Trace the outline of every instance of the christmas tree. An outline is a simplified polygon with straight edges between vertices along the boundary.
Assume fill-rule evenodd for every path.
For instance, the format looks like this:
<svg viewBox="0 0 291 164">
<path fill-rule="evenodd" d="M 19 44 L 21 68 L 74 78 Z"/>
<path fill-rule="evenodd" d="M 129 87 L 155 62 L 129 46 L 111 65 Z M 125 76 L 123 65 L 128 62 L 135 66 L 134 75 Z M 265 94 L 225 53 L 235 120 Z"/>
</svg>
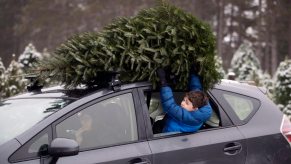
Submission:
<svg viewBox="0 0 291 164">
<path fill-rule="evenodd" d="M 271 76 L 271 75 L 265 72 L 265 73 L 262 74 L 260 82 L 260 86 L 261 86 L 267 89 L 268 93 L 268 96 L 271 98 L 274 96 L 272 95 L 274 91 L 274 81 Z"/>
<path fill-rule="evenodd" d="M 290 116 L 291 114 L 291 62 L 290 58 L 288 61 L 287 59 L 284 61 L 282 61 L 277 69 L 276 73 L 274 77 L 275 84 L 274 89 L 274 94 L 275 102 L 280 105 L 279 106 L 282 111 Z"/>
<path fill-rule="evenodd" d="M 3 92 L 4 94 L 5 84 L 5 68 L 1 58 L 0 59 L 0 98 L 1 100 L 4 96 L 4 95 Z"/>
<path fill-rule="evenodd" d="M 20 68 L 20 64 L 16 61 L 15 60 L 15 55 L 13 55 L 13 59 L 8 67 L 6 71 L 6 77 L 5 86 L 7 86 L 4 90 L 5 97 L 9 97 L 17 94 L 25 90 L 25 85 L 23 77 L 22 78 L 23 73 L 21 69 Z"/>
<path fill-rule="evenodd" d="M 218 70 L 219 74 L 220 72 L 221 77 L 225 77 L 226 75 L 225 70 L 224 72 L 222 58 L 221 57 L 216 55 L 215 58 L 216 63 L 215 64 L 216 68 L 215 66 L 216 70 Z"/>
<path fill-rule="evenodd" d="M 168 73 L 174 75 L 178 84 L 173 87 L 179 90 L 185 90 L 188 85 L 188 77 L 191 64 L 195 64 L 199 65 L 201 69 L 198 73 L 202 78 L 203 87 L 207 90 L 212 87 L 222 78 L 215 66 L 216 62 L 214 57 L 215 41 L 214 36 L 209 25 L 199 20 L 193 16 L 178 8 L 162 1 L 155 7 L 140 11 L 137 15 L 131 18 L 121 18 L 117 19 L 107 26 L 101 31 L 97 33 L 87 33 L 76 35 L 59 46 L 54 54 L 49 58 L 42 61 L 41 66 L 42 73 L 47 73 L 55 79 L 59 80 L 68 87 L 75 87 L 83 83 L 89 87 L 103 82 L 106 76 L 99 72 L 108 71 L 117 71 L 121 73 L 120 77 L 123 82 L 144 81 L 151 81 L 155 89 L 158 81 L 156 70 L 160 67 L 165 67 Z"/>
<path fill-rule="evenodd" d="M 29 43 L 25 48 L 24 52 L 21 54 L 20 55 L 18 60 L 20 68 L 25 72 L 26 72 L 30 69 L 34 67 L 36 67 L 36 63 L 41 57 L 41 53 L 37 52 L 37 51 L 33 44 L 31 43 Z"/>
<path fill-rule="evenodd" d="M 236 74 L 237 80 L 242 81 L 254 81 L 257 76 L 258 76 L 257 72 L 260 68 L 261 69 L 260 63 L 253 50 L 250 42 L 244 42 L 238 49 L 233 56 L 231 63 L 231 67 L 232 71 Z"/>
</svg>

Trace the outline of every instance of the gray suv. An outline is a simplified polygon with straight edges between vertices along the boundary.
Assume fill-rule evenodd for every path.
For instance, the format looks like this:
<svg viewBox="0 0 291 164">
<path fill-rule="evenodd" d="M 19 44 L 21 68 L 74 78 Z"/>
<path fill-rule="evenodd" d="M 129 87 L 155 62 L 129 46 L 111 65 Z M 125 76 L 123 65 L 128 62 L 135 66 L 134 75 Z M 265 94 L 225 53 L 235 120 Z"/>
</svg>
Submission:
<svg viewBox="0 0 291 164">
<path fill-rule="evenodd" d="M 255 86 L 227 80 L 223 81 L 208 92 L 210 103 L 214 111 L 212 116 L 197 133 L 161 133 L 166 115 L 162 112 L 158 91 L 153 91 L 150 83 L 142 82 L 122 85 L 118 84 L 96 90 L 82 89 L 67 90 L 59 87 L 37 90 L 30 89 L 30 92 L 6 99 L 0 103 L 0 164 L 7 164 L 11 163 L 20 164 L 46 164 L 50 163 L 67 164 L 97 164 L 101 163 L 124 164 L 147 164 L 210 163 L 214 164 L 225 163 L 247 164 L 270 163 L 291 164 L 291 123 L 278 109 L 274 103 L 267 98 L 264 90 Z M 177 102 L 182 99 L 184 92 L 174 92 Z"/>
</svg>

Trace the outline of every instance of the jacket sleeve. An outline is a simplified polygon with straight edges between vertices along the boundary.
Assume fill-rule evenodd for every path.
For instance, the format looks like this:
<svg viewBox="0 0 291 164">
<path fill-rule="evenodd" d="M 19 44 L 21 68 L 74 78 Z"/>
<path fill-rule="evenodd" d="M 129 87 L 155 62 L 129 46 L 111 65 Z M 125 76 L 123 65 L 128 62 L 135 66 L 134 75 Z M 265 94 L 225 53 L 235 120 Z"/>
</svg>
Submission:
<svg viewBox="0 0 291 164">
<path fill-rule="evenodd" d="M 209 103 L 208 101 L 207 105 L 205 105 L 199 108 L 200 109 L 194 112 L 200 112 L 200 114 L 196 114 L 194 115 L 202 118 L 200 119 L 204 122 L 207 121 L 210 117 L 212 112 L 212 108 L 210 104 Z M 193 91 L 197 90 L 202 91 L 202 87 L 201 80 L 199 76 L 194 74 L 191 74 L 190 79 L 190 90 Z"/>
<path fill-rule="evenodd" d="M 168 115 L 176 120 L 180 121 L 185 124 L 192 125 L 196 125 L 200 124 L 206 120 L 209 116 L 207 115 L 211 115 L 211 107 L 208 105 L 203 106 L 203 107 L 198 110 L 190 112 L 178 105 L 177 104 L 174 99 L 173 96 L 172 90 L 170 87 L 166 86 L 161 88 L 161 99 L 164 112 L 168 114 Z"/>
<path fill-rule="evenodd" d="M 191 91 L 198 90 L 202 91 L 202 87 L 201 82 L 199 76 L 192 74 L 190 76 L 190 89 Z"/>
</svg>

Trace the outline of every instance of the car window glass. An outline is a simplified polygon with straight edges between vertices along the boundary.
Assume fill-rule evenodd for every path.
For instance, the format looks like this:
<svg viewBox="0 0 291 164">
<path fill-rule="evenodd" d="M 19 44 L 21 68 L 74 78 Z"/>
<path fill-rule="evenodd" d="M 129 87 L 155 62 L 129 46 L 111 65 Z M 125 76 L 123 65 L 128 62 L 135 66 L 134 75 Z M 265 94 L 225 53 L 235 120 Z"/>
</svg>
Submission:
<svg viewBox="0 0 291 164">
<path fill-rule="evenodd" d="M 47 133 L 43 135 L 31 144 L 28 149 L 28 153 L 35 153 L 39 152 L 39 151 L 41 147 L 41 146 L 46 145 L 50 144 L 49 143 L 49 137 Z"/>
<path fill-rule="evenodd" d="M 66 138 L 75 139 L 79 144 L 81 149 L 85 149 L 95 147 L 100 147 L 133 141 L 138 139 L 136 118 L 134 104 L 132 94 L 128 93 L 111 98 L 108 99 L 95 104 L 71 116 L 60 123 L 56 127 L 57 137 L 62 137 Z"/>
<path fill-rule="evenodd" d="M 249 115 L 254 109 L 254 106 L 251 100 L 246 98 L 241 97 L 234 95 L 232 95 L 224 93 L 223 96 L 225 99 L 229 104 L 232 108 L 240 120 L 242 120 L 246 119 Z"/>
<path fill-rule="evenodd" d="M 51 128 L 49 127 L 48 127 L 42 131 L 32 138 L 27 142 L 10 157 L 11 162 L 23 161 L 23 160 L 39 158 L 40 154 L 46 155 L 47 153 L 47 149 L 50 142 L 51 142 L 52 136 Z"/>
<path fill-rule="evenodd" d="M 259 108 L 261 104 L 260 100 L 256 98 L 250 96 L 237 93 L 223 90 L 219 89 L 213 89 L 212 88 L 211 93 L 222 108 L 228 115 L 228 116 L 232 121 L 235 125 L 242 125 L 248 122 L 256 112 Z"/>
</svg>

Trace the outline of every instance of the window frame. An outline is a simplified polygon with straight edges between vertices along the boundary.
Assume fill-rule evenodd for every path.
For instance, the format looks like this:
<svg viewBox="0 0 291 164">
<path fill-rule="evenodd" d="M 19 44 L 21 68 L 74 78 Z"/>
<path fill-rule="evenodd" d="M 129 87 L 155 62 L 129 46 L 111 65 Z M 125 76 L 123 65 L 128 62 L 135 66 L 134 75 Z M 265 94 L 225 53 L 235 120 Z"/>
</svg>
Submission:
<svg viewBox="0 0 291 164">
<path fill-rule="evenodd" d="M 212 94 L 210 90 L 209 92 L 207 92 L 209 97 L 209 101 L 214 104 L 210 104 L 212 105 L 211 106 L 215 105 L 217 110 L 216 112 L 220 118 L 220 122 L 221 122 L 219 127 L 216 128 L 223 128 L 230 127 L 234 125 L 233 123 L 227 114 L 224 110 L 219 103 Z M 213 129 L 215 128 L 210 128 Z"/>
<path fill-rule="evenodd" d="M 237 126 L 244 125 L 250 121 L 251 119 L 259 109 L 261 105 L 261 101 L 258 99 L 254 97 L 251 97 L 251 96 L 239 93 L 233 92 L 215 88 L 214 90 L 213 88 L 211 92 L 215 98 L 220 106 L 224 109 L 228 116 L 234 124 L 235 125 Z M 228 93 L 226 94 L 237 96 L 235 97 L 245 98 L 251 101 L 254 106 L 254 108 L 244 120 L 241 120 L 229 104 L 227 100 L 223 97 L 223 93 Z"/>
<path fill-rule="evenodd" d="M 138 98 L 138 94 L 136 90 L 137 89 L 128 89 L 130 90 L 125 90 L 117 92 L 114 92 L 101 97 L 99 97 L 85 104 L 84 104 L 77 108 L 72 110 L 68 113 L 57 120 L 52 124 L 53 134 L 53 139 L 57 138 L 56 130 L 56 126 L 60 123 L 64 121 L 64 120 L 81 111 L 95 104 L 103 101 L 117 96 L 129 93 L 133 94 L 132 95 L 136 117 L 137 129 L 138 139 L 135 141 L 133 141 L 122 143 L 112 145 L 102 146 L 96 146 L 96 147 L 80 149 L 80 152 L 85 151 L 103 148 L 108 147 L 116 146 L 126 144 L 133 143 L 137 142 L 144 141 L 146 137 L 145 136 L 144 131 L 143 116 L 141 112 L 139 112 L 139 108 L 138 107 L 140 106 Z"/>
<path fill-rule="evenodd" d="M 148 103 L 150 103 L 150 101 L 142 101 L 146 99 L 151 98 L 151 94 L 149 95 L 145 95 L 144 92 L 148 92 L 152 93 L 153 92 L 151 87 L 142 87 L 138 89 L 139 100 L 140 106 L 142 111 L 145 128 L 146 135 L 147 139 L 149 139 L 153 138 L 153 132 L 150 117 L 148 106 Z"/>
</svg>

